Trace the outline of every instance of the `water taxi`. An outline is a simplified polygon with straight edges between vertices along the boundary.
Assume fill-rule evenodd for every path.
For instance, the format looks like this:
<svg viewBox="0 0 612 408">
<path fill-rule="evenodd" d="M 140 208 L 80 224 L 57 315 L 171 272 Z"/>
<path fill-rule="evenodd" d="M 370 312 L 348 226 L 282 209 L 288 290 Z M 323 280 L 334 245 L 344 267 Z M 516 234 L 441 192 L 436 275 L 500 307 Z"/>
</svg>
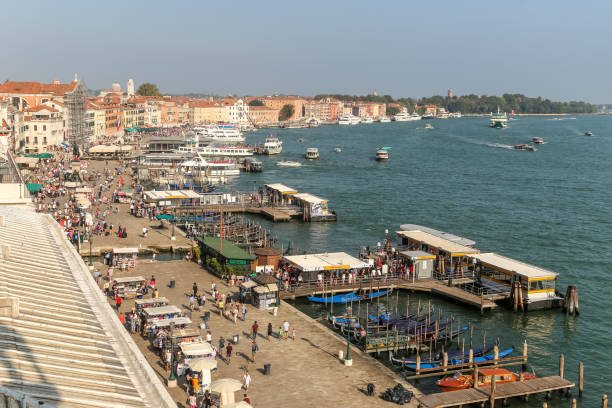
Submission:
<svg viewBox="0 0 612 408">
<path fill-rule="evenodd" d="M 499 107 L 498 106 L 497 112 L 491 112 L 489 126 L 495 128 L 506 128 L 507 126 L 507 122 L 508 120 L 507 115 L 505 112 L 501 113 Z"/>
<path fill-rule="evenodd" d="M 390 147 L 381 147 L 383 148 L 379 148 L 376 152 L 376 156 L 375 157 L 377 161 L 385 161 L 389 159 L 389 154 L 388 149 L 389 151 Z"/>
<path fill-rule="evenodd" d="M 332 150 L 337 153 L 343 152 L 342 151 L 342 149 L 340 147 L 336 147 Z"/>
<path fill-rule="evenodd" d="M 360 119 L 361 123 L 367 124 L 374 123 L 374 118 L 370 117 L 361 117 Z"/>
<path fill-rule="evenodd" d="M 589 131 L 588 131 L 584 133 L 586 134 L 584 135 L 589 136 L 593 136 L 593 132 Z"/>
<path fill-rule="evenodd" d="M 522 150 L 535 152 L 536 150 L 537 149 L 533 146 L 526 144 L 518 144 L 514 146 L 513 145 L 513 149 L 518 150 Z"/>
<path fill-rule="evenodd" d="M 306 159 L 313 160 L 318 159 L 319 157 L 319 155 L 318 148 L 307 148 L 306 151 L 305 155 Z"/>
<path fill-rule="evenodd" d="M 281 154 L 282 150 L 282 141 L 277 138 L 273 137 L 269 137 L 271 138 L 266 138 L 265 142 L 263 146 L 263 153 L 267 155 Z"/>
<path fill-rule="evenodd" d="M 302 164 L 298 162 L 292 161 L 287 161 L 283 160 L 276 163 L 278 166 L 293 167 L 298 167 L 302 166 Z"/>
<path fill-rule="evenodd" d="M 391 122 L 391 119 L 387 116 L 382 116 L 379 120 L 380 123 L 387 123 Z"/>
<path fill-rule="evenodd" d="M 533 143 L 538 144 L 543 144 L 544 142 L 543 138 L 539 137 L 533 137 L 532 140 Z"/>
<path fill-rule="evenodd" d="M 515 373 L 502 368 L 482 368 L 479 373 L 476 383 L 476 387 L 490 387 L 492 379 L 495 379 L 496 384 L 520 381 L 521 380 L 530 380 L 536 378 L 535 374 L 529 372 Z M 456 373 L 454 376 L 441 379 L 437 381 L 438 387 L 444 392 L 454 391 L 457 390 L 471 388 L 473 387 L 473 378 L 472 374 L 468 374 Z"/>
<path fill-rule="evenodd" d="M 434 129 L 434 128 L 431 124 L 427 123 L 424 127 L 424 129 Z"/>
</svg>

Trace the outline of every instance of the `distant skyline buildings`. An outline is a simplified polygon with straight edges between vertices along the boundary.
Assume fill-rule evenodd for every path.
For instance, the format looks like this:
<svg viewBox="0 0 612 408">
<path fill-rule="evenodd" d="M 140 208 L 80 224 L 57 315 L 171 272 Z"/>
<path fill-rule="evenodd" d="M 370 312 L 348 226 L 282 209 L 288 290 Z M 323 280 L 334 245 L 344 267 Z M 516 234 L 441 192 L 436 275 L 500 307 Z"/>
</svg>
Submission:
<svg viewBox="0 0 612 408">
<path fill-rule="evenodd" d="M 485 1 L 394 2 L 363 7 L 349 1 L 323 2 L 202 2 L 160 3 L 153 7 L 142 1 L 79 2 L 68 0 L 60 3 L 30 2 L 7 2 L 2 10 L 6 18 L 0 33 L 12 46 L 3 48 L 3 65 L 1 79 L 50 81 L 60 72 L 63 83 L 72 80 L 71 72 L 77 71 L 91 89 L 105 89 L 113 80 L 121 78 L 122 88 L 129 78 L 135 78 L 135 90 L 144 82 L 156 83 L 162 93 L 181 94 L 192 93 L 254 95 L 279 93 L 309 96 L 324 93 L 365 95 L 376 89 L 379 95 L 416 98 L 445 94 L 451 86 L 455 95 L 497 95 L 517 93 L 560 101 L 581 100 L 593 103 L 608 103 L 612 92 L 609 74 L 612 70 L 612 53 L 606 52 L 612 32 L 609 17 L 612 13 L 612 2 L 593 1 L 571 2 L 545 0 L 534 2 L 519 0 L 506 7 Z M 133 16 L 124 23 L 109 26 L 107 22 L 116 20 L 119 7 L 122 15 Z M 47 36 L 52 36 L 54 41 L 40 41 Z"/>
</svg>

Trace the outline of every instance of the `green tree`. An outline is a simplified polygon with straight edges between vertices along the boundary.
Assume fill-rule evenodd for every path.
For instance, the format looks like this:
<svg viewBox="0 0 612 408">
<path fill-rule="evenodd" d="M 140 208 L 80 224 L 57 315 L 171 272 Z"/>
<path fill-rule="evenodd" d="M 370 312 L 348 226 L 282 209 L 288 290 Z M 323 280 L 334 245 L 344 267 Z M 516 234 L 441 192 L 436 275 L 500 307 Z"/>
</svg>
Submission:
<svg viewBox="0 0 612 408">
<path fill-rule="evenodd" d="M 291 118 L 295 112 L 295 107 L 291 104 L 285 104 L 281 109 L 279 113 L 279 121 L 283 121 L 287 120 Z"/>
<path fill-rule="evenodd" d="M 387 106 L 386 109 L 386 115 L 389 116 L 393 116 L 399 113 L 400 111 L 400 109 L 394 106 Z"/>
<path fill-rule="evenodd" d="M 139 95 L 146 96 L 160 96 L 160 93 L 158 88 L 157 85 L 150 83 L 144 83 L 139 86 L 139 87 L 136 93 Z"/>
<path fill-rule="evenodd" d="M 264 106 L 264 102 L 260 100 L 254 100 L 256 99 L 249 101 L 249 106 Z"/>
</svg>

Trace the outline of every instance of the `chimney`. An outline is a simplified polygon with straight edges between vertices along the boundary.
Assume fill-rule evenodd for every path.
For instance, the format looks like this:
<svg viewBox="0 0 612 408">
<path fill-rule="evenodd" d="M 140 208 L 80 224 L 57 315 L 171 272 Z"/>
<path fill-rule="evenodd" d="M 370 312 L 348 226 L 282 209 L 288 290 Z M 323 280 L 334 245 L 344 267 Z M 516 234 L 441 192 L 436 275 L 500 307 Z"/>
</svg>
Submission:
<svg viewBox="0 0 612 408">
<path fill-rule="evenodd" d="M 1 247 L 2 259 L 7 260 L 11 259 L 10 258 L 10 246 L 5 244 L 2 244 Z"/>
<path fill-rule="evenodd" d="M 209 102 L 213 103 L 212 102 L 214 101 L 214 97 L 213 96 L 209 96 Z"/>
<path fill-rule="evenodd" d="M 58 79 L 54 79 L 53 82 L 54 85 L 58 85 L 60 84 L 60 80 Z"/>
</svg>

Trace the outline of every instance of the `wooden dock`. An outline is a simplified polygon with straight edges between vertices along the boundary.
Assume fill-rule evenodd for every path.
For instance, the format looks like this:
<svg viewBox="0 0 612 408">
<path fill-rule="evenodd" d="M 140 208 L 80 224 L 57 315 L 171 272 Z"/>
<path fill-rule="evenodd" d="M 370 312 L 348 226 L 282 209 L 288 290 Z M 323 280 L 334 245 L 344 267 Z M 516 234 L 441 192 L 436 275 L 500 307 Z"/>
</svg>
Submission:
<svg viewBox="0 0 612 408">
<path fill-rule="evenodd" d="M 559 376 L 553 376 L 549 377 L 539 378 L 520 382 L 504 383 L 496 385 L 493 397 L 494 400 L 504 399 L 560 390 L 572 388 L 575 384 Z M 484 403 L 491 400 L 492 387 L 483 387 L 481 388 L 473 388 L 455 391 L 438 393 L 427 395 L 418 399 L 420 408 L 434 408 L 453 407 L 477 403 Z"/>
<path fill-rule="evenodd" d="M 179 219 L 186 216 L 204 216 L 202 214 L 222 211 L 225 213 L 246 213 L 260 215 L 265 217 L 275 222 L 285 222 L 289 221 L 293 218 L 302 219 L 302 212 L 291 207 L 267 206 L 259 206 L 235 204 L 224 204 L 222 205 L 207 205 L 184 207 L 172 207 L 170 212 Z"/>
<path fill-rule="evenodd" d="M 495 309 L 498 305 L 495 302 L 487 298 L 476 295 L 463 290 L 457 287 L 449 286 L 443 281 L 432 279 L 419 280 L 413 283 L 409 281 L 395 279 L 387 281 L 375 281 L 373 288 L 374 290 L 390 288 L 432 293 L 478 308 L 482 311 Z M 327 293 L 330 296 L 340 293 L 362 290 L 371 290 L 367 284 L 354 284 L 352 285 L 337 285 L 330 288 L 316 287 L 312 286 L 292 289 L 291 291 L 283 291 L 279 294 L 282 299 L 294 299 L 298 297 L 319 295 Z"/>
</svg>

